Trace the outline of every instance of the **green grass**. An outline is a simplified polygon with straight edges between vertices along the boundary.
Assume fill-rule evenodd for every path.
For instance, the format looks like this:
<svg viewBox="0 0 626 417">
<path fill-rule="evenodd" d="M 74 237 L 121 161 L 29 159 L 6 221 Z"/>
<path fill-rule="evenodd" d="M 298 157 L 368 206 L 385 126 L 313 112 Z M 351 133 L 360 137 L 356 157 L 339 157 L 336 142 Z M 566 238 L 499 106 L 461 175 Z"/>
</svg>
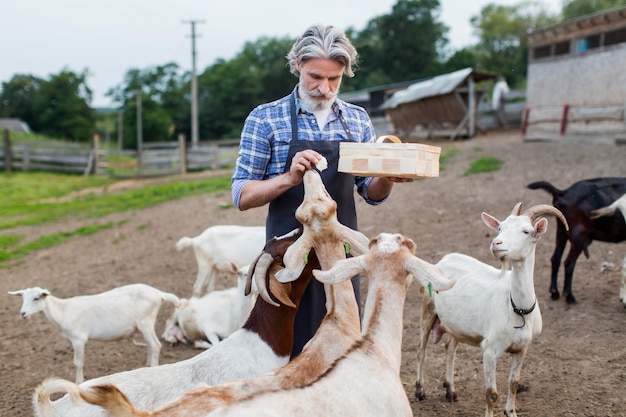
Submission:
<svg viewBox="0 0 626 417">
<path fill-rule="evenodd" d="M 21 244 L 24 237 L 16 234 L 0 234 L 0 266 L 35 251 L 57 245 L 74 236 L 86 236 L 116 225 L 112 223 L 97 224 L 97 219 L 109 214 L 148 208 L 167 201 L 194 195 L 230 190 L 230 180 L 229 176 L 186 181 L 174 177 L 167 182 L 156 185 L 114 193 L 97 194 L 91 193 L 73 198 L 60 199 L 68 194 L 88 188 L 110 185 L 116 181 L 107 178 L 45 173 L 15 173 L 0 175 L 0 230 L 8 230 L 20 226 L 34 226 L 54 223 L 68 218 L 85 219 L 94 219 L 94 223 L 72 231 L 45 235 L 32 242 Z M 139 228 L 146 228 L 150 225 L 144 224 Z"/>
<path fill-rule="evenodd" d="M 465 175 L 480 173 L 491 172 L 500 170 L 502 163 L 500 159 L 493 157 L 488 156 L 486 157 L 482 157 L 476 160 L 471 164 L 469 169 L 465 173 Z"/>
<path fill-rule="evenodd" d="M 0 201 L 0 230 L 19 226 L 49 224 L 72 216 L 80 218 L 95 218 L 113 213 L 147 208 L 166 201 L 187 196 L 226 190 L 230 189 L 230 178 L 222 177 L 192 181 L 178 181 L 174 179 L 168 183 L 145 187 L 113 194 L 97 195 L 93 193 L 61 202 L 50 202 L 48 199 L 61 197 L 71 192 L 95 186 L 111 184 L 112 180 L 101 178 L 83 177 L 55 174 L 19 174 L 0 176 L 0 193 L 3 197 Z"/>
</svg>

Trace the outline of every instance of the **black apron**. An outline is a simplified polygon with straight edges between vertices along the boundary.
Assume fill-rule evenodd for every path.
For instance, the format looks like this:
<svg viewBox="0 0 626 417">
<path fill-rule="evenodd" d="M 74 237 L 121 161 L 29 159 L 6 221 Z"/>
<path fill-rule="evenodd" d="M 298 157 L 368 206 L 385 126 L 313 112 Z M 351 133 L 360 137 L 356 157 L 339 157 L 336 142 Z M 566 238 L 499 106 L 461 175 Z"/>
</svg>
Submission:
<svg viewBox="0 0 626 417">
<path fill-rule="evenodd" d="M 357 220 L 354 197 L 354 175 L 338 172 L 339 148 L 340 141 L 320 141 L 298 140 L 297 120 L 294 91 L 290 99 L 292 131 L 292 138 L 290 142 L 287 160 L 284 171 L 288 173 L 293 157 L 297 152 L 308 149 L 315 150 L 326 158 L 329 167 L 321 172 L 321 178 L 329 194 L 337 202 L 337 217 L 339 222 L 357 231 Z M 294 338 L 294 345 L 292 351 L 292 358 L 298 355 L 304 346 L 314 335 L 326 314 L 325 301 L 325 293 L 323 284 L 313 278 L 303 296 L 295 319 Z M 280 236 L 303 225 L 295 218 L 295 211 L 302 203 L 304 196 L 304 184 L 300 184 L 291 188 L 270 202 L 268 214 L 266 221 L 266 235 L 267 241 L 275 236 Z M 356 276 L 352 281 L 358 305 L 360 310 L 360 277 Z M 348 139 L 352 139 L 343 119 L 342 120 Z"/>
</svg>

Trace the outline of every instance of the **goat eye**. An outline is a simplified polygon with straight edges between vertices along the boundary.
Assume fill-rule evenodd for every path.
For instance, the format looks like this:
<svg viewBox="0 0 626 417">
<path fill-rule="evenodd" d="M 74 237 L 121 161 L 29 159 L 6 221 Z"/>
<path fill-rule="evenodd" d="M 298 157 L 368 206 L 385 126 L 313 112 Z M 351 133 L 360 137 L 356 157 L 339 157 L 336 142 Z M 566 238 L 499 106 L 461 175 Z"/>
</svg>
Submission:
<svg viewBox="0 0 626 417">
<path fill-rule="evenodd" d="M 530 231 L 528 230 L 524 230 L 523 233 L 527 235 L 531 234 L 530 233 Z"/>
</svg>

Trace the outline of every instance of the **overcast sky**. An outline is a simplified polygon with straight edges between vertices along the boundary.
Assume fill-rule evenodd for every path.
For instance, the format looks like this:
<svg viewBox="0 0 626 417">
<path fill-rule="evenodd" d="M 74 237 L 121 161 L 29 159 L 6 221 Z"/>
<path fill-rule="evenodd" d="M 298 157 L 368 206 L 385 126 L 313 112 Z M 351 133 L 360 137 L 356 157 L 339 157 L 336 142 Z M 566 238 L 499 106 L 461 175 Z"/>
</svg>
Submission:
<svg viewBox="0 0 626 417">
<path fill-rule="evenodd" d="M 191 69 L 191 20 L 196 20 L 196 65 L 199 73 L 219 58 L 230 59 L 241 50 L 245 42 L 254 41 L 262 36 L 275 37 L 296 37 L 310 24 L 321 23 L 362 30 L 367 22 L 374 17 L 390 13 L 395 0 L 316 0 L 305 3 L 283 0 L 99 0 L 10 0 L 4 2 L 0 11 L 0 82 L 7 82 L 16 74 L 30 74 L 46 79 L 52 74 L 57 74 L 65 68 L 78 73 L 89 69 L 87 84 L 94 92 L 92 106 L 110 106 L 110 100 L 104 96 L 107 90 L 120 84 L 125 73 L 132 68 L 143 69 L 176 61 L 183 69 Z M 476 42 L 469 22 L 471 17 L 478 14 L 483 6 L 490 3 L 505 5 L 518 4 L 520 0 L 440 0 L 441 8 L 440 20 L 450 28 L 448 36 L 455 50 Z M 561 10 L 561 0 L 538 0 L 554 13 Z"/>
</svg>

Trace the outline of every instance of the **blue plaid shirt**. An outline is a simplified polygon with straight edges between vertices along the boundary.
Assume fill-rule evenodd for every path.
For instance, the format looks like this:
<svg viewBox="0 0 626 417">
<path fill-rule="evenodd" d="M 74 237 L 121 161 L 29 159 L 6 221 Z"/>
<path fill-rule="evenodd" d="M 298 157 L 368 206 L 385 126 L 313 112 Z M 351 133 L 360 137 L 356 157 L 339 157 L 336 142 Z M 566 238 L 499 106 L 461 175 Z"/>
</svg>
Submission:
<svg viewBox="0 0 626 417">
<path fill-rule="evenodd" d="M 290 109 L 290 95 L 275 101 L 260 105 L 254 109 L 246 119 L 242 133 L 238 157 L 231 181 L 232 198 L 235 206 L 239 207 L 241 192 L 247 181 L 268 179 L 284 173 L 289 147 L 292 136 Z M 302 109 L 297 98 L 296 107 L 299 139 L 315 141 L 330 140 L 349 140 L 339 117 L 344 117 L 352 138 L 355 142 L 372 142 L 376 140 L 375 132 L 368 114 L 363 108 L 337 99 L 333 105 L 323 132 L 318 126 L 315 115 Z M 358 192 L 369 204 L 376 205 L 382 203 L 370 200 L 367 195 L 367 190 L 372 177 L 354 177 Z"/>
</svg>

